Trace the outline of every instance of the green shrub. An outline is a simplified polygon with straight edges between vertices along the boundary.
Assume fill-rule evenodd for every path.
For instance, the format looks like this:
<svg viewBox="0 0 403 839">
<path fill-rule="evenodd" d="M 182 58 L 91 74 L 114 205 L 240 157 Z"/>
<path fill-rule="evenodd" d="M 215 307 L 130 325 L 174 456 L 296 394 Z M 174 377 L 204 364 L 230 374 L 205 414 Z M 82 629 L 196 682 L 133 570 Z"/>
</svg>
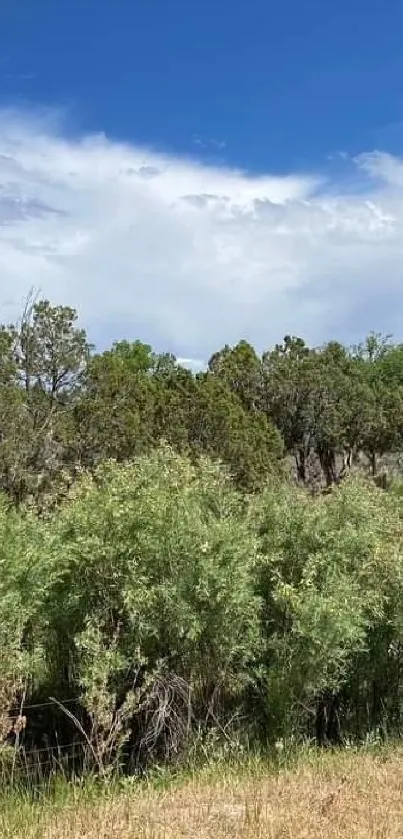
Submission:
<svg viewBox="0 0 403 839">
<path fill-rule="evenodd" d="M 403 548 L 402 527 L 395 500 L 386 493 L 363 481 L 350 479 L 330 494 L 313 499 L 302 491 L 285 485 L 277 491 L 267 490 L 257 502 L 254 512 L 260 536 L 261 557 L 258 569 L 258 594 L 263 599 L 262 626 L 265 644 L 262 690 L 266 689 L 266 709 L 270 724 L 284 733 L 298 728 L 298 722 L 303 720 L 305 733 L 307 716 L 313 717 L 318 707 L 318 698 L 334 697 L 350 684 L 350 693 L 344 693 L 344 701 L 351 701 L 352 681 L 359 660 L 361 676 L 365 685 L 363 669 L 367 671 L 366 691 L 373 689 L 370 673 L 378 637 L 388 625 L 389 644 L 392 634 L 396 644 L 400 637 L 403 567 Z M 369 698 L 361 696 L 361 703 Z"/>
<path fill-rule="evenodd" d="M 196 467 L 164 446 L 151 455 L 124 466 L 109 463 L 77 486 L 73 497 L 48 524 L 47 549 L 50 564 L 58 570 L 47 604 L 48 634 L 47 654 L 55 683 L 68 662 L 72 691 L 77 683 L 84 688 L 84 701 L 93 717 L 99 717 L 128 699 L 141 710 L 148 707 L 154 726 L 162 728 L 162 717 L 177 718 L 203 708 L 203 716 L 218 714 L 223 700 L 238 695 L 248 678 L 248 663 L 255 654 L 259 639 L 257 598 L 253 592 L 251 572 L 256 560 L 256 540 L 244 516 L 240 499 L 218 467 L 203 459 Z"/>
<path fill-rule="evenodd" d="M 50 581 L 49 569 L 43 550 L 43 531 L 40 521 L 32 514 L 17 513 L 4 498 L 0 496 L 0 736 L 4 737 L 12 725 L 13 719 L 18 713 L 19 703 L 26 699 L 43 676 L 44 606 Z M 10 718 L 9 711 L 14 711 Z"/>
</svg>

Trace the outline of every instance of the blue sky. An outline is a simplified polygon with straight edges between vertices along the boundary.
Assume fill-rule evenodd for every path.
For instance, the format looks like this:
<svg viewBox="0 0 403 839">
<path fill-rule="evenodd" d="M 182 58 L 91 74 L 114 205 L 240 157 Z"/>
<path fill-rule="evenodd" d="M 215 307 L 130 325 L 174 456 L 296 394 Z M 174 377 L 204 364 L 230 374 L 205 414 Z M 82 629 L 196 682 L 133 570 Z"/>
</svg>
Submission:
<svg viewBox="0 0 403 839">
<path fill-rule="evenodd" d="M 403 4 L 397 0 L 383 4 L 369 0 L 340 0 L 336 3 L 319 0 L 283 0 L 273 3 L 263 0 L 207 0 L 192 2 L 188 0 L 65 0 L 19 0 L 15 3 L 3 3 L 0 14 L 1 98 L 5 103 L 36 103 L 68 108 L 80 129 L 103 131 L 107 134 L 177 152 L 203 152 L 251 169 L 285 171 L 289 168 L 324 165 L 328 154 L 344 151 L 354 155 L 365 149 L 386 145 L 390 151 L 399 151 L 403 136 Z M 207 150 L 191 140 L 226 142 L 225 153 L 213 143 Z"/>
<path fill-rule="evenodd" d="M 393 0 L 381 5 L 370 0 L 251 2 L 163 0 L 68 0 L 21 0 L 0 6 L 0 306 L 11 314 L 32 283 L 57 302 L 68 302 L 79 307 L 91 333 L 100 344 L 123 335 L 145 338 L 185 356 L 204 357 L 218 344 L 245 336 L 263 347 L 292 329 L 315 341 L 335 336 L 354 341 L 371 329 L 391 330 L 403 339 L 403 255 L 400 244 L 403 222 L 402 164 L 403 148 L 403 3 Z"/>
</svg>

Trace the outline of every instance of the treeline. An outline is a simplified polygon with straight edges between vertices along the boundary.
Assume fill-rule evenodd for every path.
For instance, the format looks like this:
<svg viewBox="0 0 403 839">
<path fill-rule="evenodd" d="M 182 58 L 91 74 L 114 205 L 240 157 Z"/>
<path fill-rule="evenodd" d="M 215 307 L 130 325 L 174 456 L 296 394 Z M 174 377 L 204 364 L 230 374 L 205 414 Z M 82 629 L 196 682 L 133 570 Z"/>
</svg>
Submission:
<svg viewBox="0 0 403 839">
<path fill-rule="evenodd" d="M 310 737 L 323 744 L 401 733 L 403 720 L 403 514 L 401 483 L 393 481 L 386 492 L 372 481 L 385 454 L 397 464 L 402 445 L 403 347 L 373 335 L 361 346 L 348 349 L 334 342 L 313 350 L 294 337 L 259 357 L 246 341 L 213 355 L 205 372 L 195 375 L 141 342 L 120 342 L 101 354 L 91 348 L 73 310 L 43 301 L 27 309 L 19 324 L 0 329 L 0 734 L 4 744 L 12 744 L 12 771 L 31 760 L 53 766 L 49 754 L 62 761 L 61 745 L 79 742 L 85 758 L 102 771 L 117 763 L 139 770 L 150 761 L 177 759 L 199 744 L 270 743 L 281 737 Z M 330 493 L 305 491 L 328 486 Z M 367 464 L 354 475 L 354 463 Z"/>
<path fill-rule="evenodd" d="M 360 346 L 350 349 L 333 341 L 320 348 L 308 348 L 301 338 L 288 338 L 261 356 L 244 340 L 232 348 L 226 346 L 212 356 L 205 371 L 196 375 L 178 364 L 173 355 L 154 353 L 151 347 L 138 341 L 119 341 L 102 354 L 93 352 L 84 330 L 78 328 L 76 311 L 44 301 L 28 307 L 19 324 L 0 329 L 0 488 L 18 504 L 27 501 L 44 506 L 55 503 L 79 474 L 110 458 L 121 462 L 151 451 L 163 441 L 195 460 L 201 453 L 226 464 L 237 487 L 246 493 L 261 490 L 270 475 L 289 469 L 291 462 L 299 482 L 314 488 L 335 483 L 356 463 L 363 461 L 375 476 L 381 457 L 401 453 L 403 433 L 403 345 L 395 345 L 386 338 L 372 335 Z"/>
</svg>

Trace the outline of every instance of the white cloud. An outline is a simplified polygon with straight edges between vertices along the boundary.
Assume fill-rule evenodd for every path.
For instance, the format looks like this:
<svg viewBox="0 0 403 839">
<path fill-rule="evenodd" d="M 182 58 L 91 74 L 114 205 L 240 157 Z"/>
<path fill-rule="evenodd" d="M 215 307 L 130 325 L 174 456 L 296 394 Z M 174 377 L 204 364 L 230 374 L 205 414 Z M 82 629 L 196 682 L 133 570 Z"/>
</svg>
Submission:
<svg viewBox="0 0 403 839">
<path fill-rule="evenodd" d="M 0 116 L 0 320 L 8 320 L 19 313 L 23 299 L 33 285 L 53 301 L 77 306 L 92 337 L 101 344 L 123 337 L 142 339 L 187 358 L 205 358 L 220 345 L 245 337 L 263 349 L 292 331 L 316 342 L 332 337 L 355 341 L 372 329 L 392 332 L 402 339 L 403 291 L 403 161 L 380 153 L 364 155 L 353 164 L 357 185 L 297 175 L 253 177 L 241 172 L 154 153 L 100 137 L 73 138 L 61 130 L 53 114 L 41 119 L 3 111 Z"/>
<path fill-rule="evenodd" d="M 192 358 L 188 358 L 178 357 L 177 360 L 178 364 L 184 367 L 189 369 L 195 373 L 202 371 L 205 367 L 205 360 Z"/>
</svg>

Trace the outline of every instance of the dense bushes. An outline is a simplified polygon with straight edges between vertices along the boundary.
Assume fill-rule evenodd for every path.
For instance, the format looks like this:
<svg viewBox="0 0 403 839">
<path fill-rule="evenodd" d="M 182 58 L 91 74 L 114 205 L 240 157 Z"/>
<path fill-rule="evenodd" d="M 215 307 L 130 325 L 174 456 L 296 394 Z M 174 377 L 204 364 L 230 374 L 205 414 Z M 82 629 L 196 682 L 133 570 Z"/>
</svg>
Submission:
<svg viewBox="0 0 403 839">
<path fill-rule="evenodd" d="M 0 736 L 4 737 L 10 727 L 8 713 L 36 689 L 43 676 L 44 646 L 47 624 L 45 601 L 51 582 L 51 574 L 46 553 L 43 549 L 43 527 L 33 514 L 18 514 L 5 499 L 0 497 Z"/>
<path fill-rule="evenodd" d="M 398 479 L 403 441 L 403 347 L 373 334 L 360 346 L 348 348 L 333 341 L 317 349 L 292 336 L 259 356 L 245 340 L 213 354 L 205 371 L 194 375 L 169 354 L 155 353 L 147 343 L 120 341 L 101 354 L 91 348 L 72 308 L 31 301 L 17 326 L 0 326 L 0 657 L 0 737 L 43 755 L 79 739 L 101 770 L 121 759 L 136 764 L 186 753 L 192 743 L 222 737 L 228 743 L 243 737 L 265 742 L 282 737 L 313 737 L 324 743 L 401 731 L 403 643 L 403 491 Z M 389 490 L 385 492 L 363 478 L 366 473 Z"/>
<path fill-rule="evenodd" d="M 65 706 L 78 697 L 70 724 L 85 733 L 94 759 L 103 768 L 119 756 L 138 761 L 181 753 L 195 737 L 212 728 L 229 738 L 233 731 L 265 741 L 284 736 L 315 736 L 323 742 L 372 735 L 379 730 L 400 731 L 403 702 L 401 678 L 403 631 L 403 528 L 400 493 L 381 490 L 360 479 L 348 479 L 329 494 L 312 498 L 287 482 L 275 482 L 251 500 L 240 497 L 220 467 L 202 458 L 196 465 L 165 446 L 127 465 L 106 464 L 77 483 L 60 509 L 42 518 L 21 509 L 18 513 L 3 501 L 0 507 L 0 616 L 1 650 L 0 693 L 3 736 L 7 713 L 52 696 Z M 50 705 L 41 722 L 41 738 L 56 737 L 65 714 L 54 719 Z M 27 711 L 26 740 L 36 741 L 35 715 Z"/>
<path fill-rule="evenodd" d="M 99 671 L 100 655 L 109 669 L 108 682 L 122 703 L 127 692 L 135 688 L 140 708 L 156 712 L 155 701 L 160 700 L 158 710 L 161 733 L 178 700 L 183 706 L 183 685 L 188 693 L 186 714 L 197 712 L 206 716 L 239 691 L 247 674 L 247 663 L 255 653 L 258 637 L 258 612 L 251 573 L 256 557 L 256 541 L 241 513 L 240 501 L 217 467 L 202 460 L 197 469 L 165 447 L 148 457 L 127 466 L 106 465 L 76 488 L 73 499 L 52 520 L 46 546 L 58 571 L 47 605 L 49 628 L 49 665 L 57 661 L 57 653 L 70 662 L 73 684 L 85 687 L 83 702 L 95 718 L 97 713 L 89 673 L 96 667 L 94 678 L 104 678 Z M 60 661 L 52 675 L 53 682 L 62 671 Z M 69 682 L 58 689 L 77 691 Z M 156 680 L 162 692 L 160 698 L 155 695 Z M 175 686 L 181 685 L 181 697 L 175 696 Z M 111 659 L 108 652 L 113 645 L 117 654 Z"/>
<path fill-rule="evenodd" d="M 124 467 L 109 463 L 76 485 L 70 499 L 55 513 L 43 521 L 11 511 L 4 511 L 5 527 L 14 527 L 12 538 L 6 539 L 8 568 L 20 551 L 16 568 L 23 566 L 21 577 L 33 567 L 39 579 L 30 578 L 26 600 L 11 600 L 17 580 L 3 576 L 4 601 L 19 630 L 6 628 L 21 657 L 26 646 L 41 652 L 41 680 L 31 681 L 39 669 L 27 669 L 25 686 L 15 679 L 13 705 L 20 703 L 22 689 L 31 688 L 31 695 L 52 695 L 69 700 L 79 694 L 100 750 L 112 727 L 119 743 L 130 733 L 134 716 L 141 742 L 133 745 L 178 750 L 203 720 L 208 726 L 233 711 L 250 677 L 248 668 L 259 646 L 259 608 L 252 575 L 257 562 L 257 541 L 243 510 L 242 502 L 218 466 L 201 459 L 196 467 L 164 446 L 152 454 Z M 28 534 L 25 546 L 15 542 L 16 529 Z M 12 662 L 15 657 L 12 647 L 7 658 Z M 39 617 L 32 620 L 34 605 Z"/>
<path fill-rule="evenodd" d="M 381 637 L 389 639 L 381 666 L 384 695 L 380 698 L 384 704 L 390 701 L 392 691 L 401 689 L 399 684 L 389 682 L 386 675 L 401 639 L 403 564 L 403 532 L 398 506 L 392 496 L 361 480 L 348 480 L 329 495 L 319 496 L 314 500 L 298 489 L 285 487 L 266 491 L 256 503 L 257 524 L 261 543 L 261 557 L 259 565 L 259 592 L 263 599 L 264 672 L 266 689 L 261 691 L 261 700 L 267 709 L 268 719 L 275 721 L 285 736 L 290 730 L 304 732 L 314 727 L 316 737 L 336 739 L 353 733 L 359 736 L 380 724 L 379 708 L 373 708 L 373 693 L 376 689 L 374 667 L 380 656 L 379 643 Z M 364 709 L 372 708 L 365 721 L 357 722 Z M 318 714 L 325 714 L 322 729 Z M 359 690 L 356 683 L 360 672 Z M 339 707 L 343 696 L 344 708 Z"/>
</svg>

